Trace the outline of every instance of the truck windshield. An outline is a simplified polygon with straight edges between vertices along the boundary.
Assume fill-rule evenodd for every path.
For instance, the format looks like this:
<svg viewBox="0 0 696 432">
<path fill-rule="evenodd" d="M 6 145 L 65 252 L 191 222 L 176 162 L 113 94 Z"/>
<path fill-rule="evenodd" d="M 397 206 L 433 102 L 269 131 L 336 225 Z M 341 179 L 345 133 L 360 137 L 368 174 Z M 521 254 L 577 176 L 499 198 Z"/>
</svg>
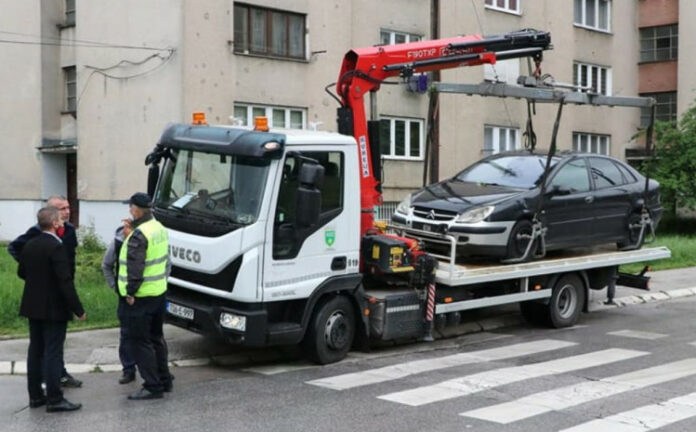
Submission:
<svg viewBox="0 0 696 432">
<path fill-rule="evenodd" d="M 221 223 L 248 225 L 255 222 L 258 218 L 263 194 L 269 169 L 270 161 L 262 158 L 245 156 L 213 154 L 186 150 L 172 151 L 172 157 L 167 162 L 160 179 L 154 205 L 157 209 L 178 212 Z"/>
</svg>

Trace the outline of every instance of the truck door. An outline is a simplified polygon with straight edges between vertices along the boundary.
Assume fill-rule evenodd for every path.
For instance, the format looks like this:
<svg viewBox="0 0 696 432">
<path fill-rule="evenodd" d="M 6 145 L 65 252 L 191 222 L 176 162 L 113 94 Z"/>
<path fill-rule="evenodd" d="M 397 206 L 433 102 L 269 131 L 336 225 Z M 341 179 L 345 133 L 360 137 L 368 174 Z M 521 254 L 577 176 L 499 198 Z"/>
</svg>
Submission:
<svg viewBox="0 0 696 432">
<path fill-rule="evenodd" d="M 300 159 L 288 154 L 284 161 L 282 176 L 276 200 L 271 238 L 271 248 L 267 248 L 264 276 L 264 301 L 286 300 L 292 298 L 305 298 L 325 279 L 335 274 L 344 274 L 349 266 L 351 248 L 353 232 L 345 227 L 355 224 L 355 220 L 349 221 L 345 207 L 345 154 L 340 151 L 313 151 L 301 153 L 303 157 L 317 160 L 324 168 L 324 179 L 319 188 L 321 192 L 321 210 L 318 225 L 308 228 L 298 227 L 296 221 L 298 178 Z"/>
</svg>

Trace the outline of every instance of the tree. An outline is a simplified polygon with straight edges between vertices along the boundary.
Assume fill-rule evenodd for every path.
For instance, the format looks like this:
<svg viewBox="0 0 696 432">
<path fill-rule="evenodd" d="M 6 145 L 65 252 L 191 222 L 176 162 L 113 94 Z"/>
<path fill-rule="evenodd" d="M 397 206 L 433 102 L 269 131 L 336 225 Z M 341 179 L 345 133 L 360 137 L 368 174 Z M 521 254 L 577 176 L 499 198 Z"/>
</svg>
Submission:
<svg viewBox="0 0 696 432">
<path fill-rule="evenodd" d="M 655 126 L 655 158 L 648 173 L 654 178 L 660 182 L 663 206 L 674 214 L 679 207 L 696 208 L 696 105 L 685 112 L 678 122 L 657 122 Z"/>
</svg>

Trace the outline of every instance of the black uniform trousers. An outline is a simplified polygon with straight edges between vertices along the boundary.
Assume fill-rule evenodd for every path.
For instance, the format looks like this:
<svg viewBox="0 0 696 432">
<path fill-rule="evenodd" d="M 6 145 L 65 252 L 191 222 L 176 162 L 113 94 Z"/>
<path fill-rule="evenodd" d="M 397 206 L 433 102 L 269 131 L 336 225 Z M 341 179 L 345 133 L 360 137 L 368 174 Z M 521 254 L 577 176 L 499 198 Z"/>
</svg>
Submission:
<svg viewBox="0 0 696 432">
<path fill-rule="evenodd" d="M 119 357 L 122 367 L 123 373 L 131 374 L 135 374 L 136 370 L 136 364 L 127 341 L 128 339 L 128 332 L 129 328 L 126 324 L 126 319 L 124 316 L 125 310 L 128 306 L 124 297 L 119 297 L 119 304 L 117 310 L 117 314 L 120 326 Z"/>
<path fill-rule="evenodd" d="M 29 319 L 29 334 L 30 338 L 27 361 L 27 378 L 29 395 L 31 399 L 40 399 L 44 395 L 41 385 L 43 381 L 46 385 L 46 396 L 49 404 L 60 402 L 63 398 L 63 393 L 60 384 L 63 368 L 63 349 L 66 336 L 67 321 L 53 321 Z"/>
<path fill-rule="evenodd" d="M 127 329 L 126 334 L 126 342 L 144 382 L 143 387 L 152 392 L 161 392 L 171 384 L 171 377 L 168 366 L 168 351 L 166 342 L 163 335 L 163 330 L 166 302 L 165 295 L 153 297 L 135 297 L 135 303 L 131 306 L 124 302 L 119 302 L 120 314 L 124 319 L 124 324 Z"/>
</svg>

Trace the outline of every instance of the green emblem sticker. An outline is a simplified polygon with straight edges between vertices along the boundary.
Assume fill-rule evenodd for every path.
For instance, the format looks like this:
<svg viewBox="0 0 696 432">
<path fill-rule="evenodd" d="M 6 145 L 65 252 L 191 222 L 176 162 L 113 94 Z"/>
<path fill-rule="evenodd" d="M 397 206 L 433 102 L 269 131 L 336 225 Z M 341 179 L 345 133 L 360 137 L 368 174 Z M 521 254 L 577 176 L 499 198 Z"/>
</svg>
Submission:
<svg viewBox="0 0 696 432">
<path fill-rule="evenodd" d="M 336 235 L 335 230 L 326 230 L 325 233 L 325 243 L 330 247 L 334 245 Z"/>
</svg>

